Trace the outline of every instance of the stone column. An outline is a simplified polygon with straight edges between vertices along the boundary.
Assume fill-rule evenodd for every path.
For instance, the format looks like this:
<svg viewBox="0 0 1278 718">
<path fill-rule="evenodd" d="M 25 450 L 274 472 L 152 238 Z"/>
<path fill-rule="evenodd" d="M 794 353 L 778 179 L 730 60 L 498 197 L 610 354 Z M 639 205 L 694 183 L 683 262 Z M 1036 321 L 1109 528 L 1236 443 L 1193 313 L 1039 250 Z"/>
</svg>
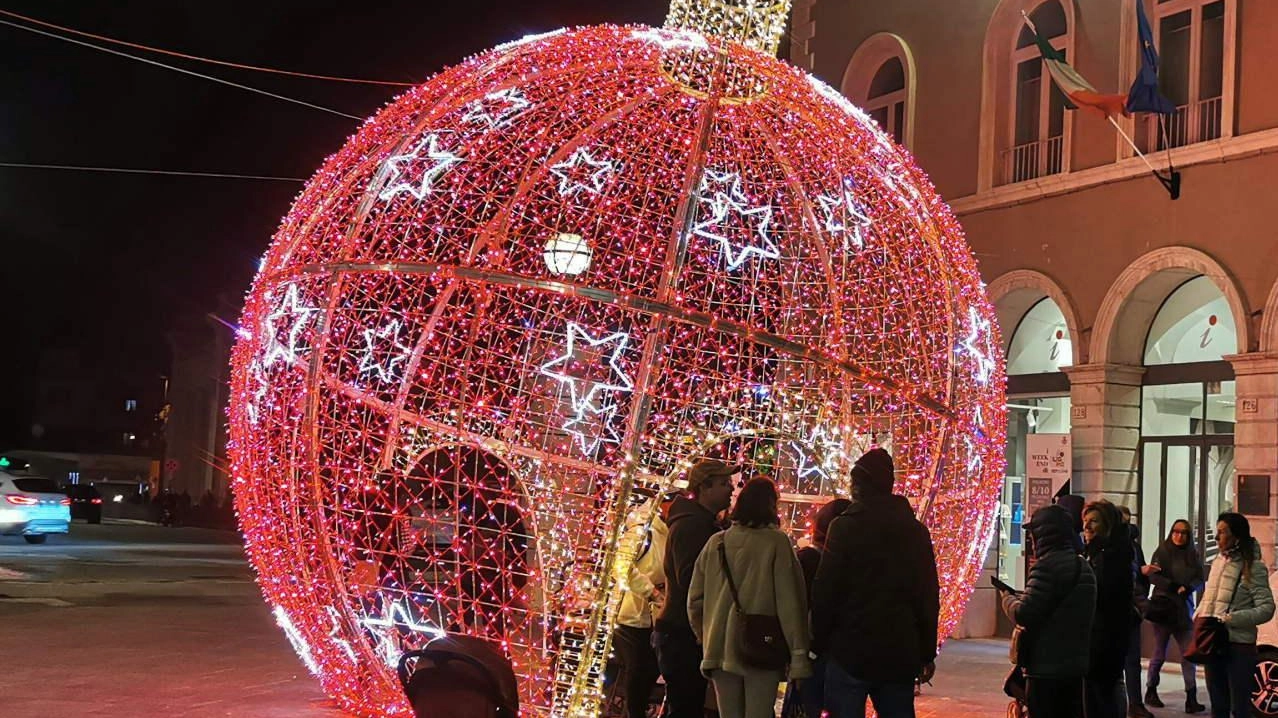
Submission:
<svg viewBox="0 0 1278 718">
<path fill-rule="evenodd" d="M 1278 353 L 1257 352 L 1224 357 L 1233 365 L 1236 378 L 1235 468 L 1234 487 L 1237 498 L 1238 475 L 1270 476 L 1270 491 L 1265 515 L 1247 514 L 1252 534 L 1261 544 L 1265 562 L 1273 569 L 1278 542 L 1278 514 L 1275 496 L 1278 492 Z M 1260 642 L 1278 646 L 1278 627 L 1271 621 L 1260 628 Z M 1271 585 L 1278 584 L 1278 576 L 1271 572 Z"/>
<path fill-rule="evenodd" d="M 1110 364 L 1091 364 L 1064 368 L 1071 382 L 1071 422 L 1073 470 L 1071 480 L 1071 493 L 1084 495 L 1088 500 L 1107 498 L 1115 503 L 1128 505 L 1135 513 L 1139 513 L 1139 450 L 1141 409 L 1141 381 L 1144 367 Z"/>
</svg>

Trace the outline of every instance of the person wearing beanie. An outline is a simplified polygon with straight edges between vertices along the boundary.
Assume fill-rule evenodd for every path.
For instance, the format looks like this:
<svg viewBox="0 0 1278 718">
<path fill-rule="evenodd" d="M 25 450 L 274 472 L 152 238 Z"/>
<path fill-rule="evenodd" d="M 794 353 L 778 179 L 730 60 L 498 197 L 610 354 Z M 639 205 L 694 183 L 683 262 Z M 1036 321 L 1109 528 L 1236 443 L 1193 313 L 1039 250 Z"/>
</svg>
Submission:
<svg viewBox="0 0 1278 718">
<path fill-rule="evenodd" d="M 666 580 L 667 591 L 662 611 L 654 620 L 653 645 L 656 650 L 659 668 L 666 685 L 666 718 L 703 718 L 708 682 L 702 671 L 702 649 L 691 626 L 687 608 L 688 594 L 697 560 L 702 550 L 719 528 L 716 517 L 731 506 L 734 487 L 733 478 L 741 469 L 717 459 L 702 459 L 688 470 L 688 496 L 678 496 L 669 508 L 666 523 L 668 528 L 662 572 Z"/>
<path fill-rule="evenodd" d="M 928 529 L 916 519 L 907 498 L 892 493 L 895 477 L 892 456 L 877 447 L 858 459 L 852 471 L 852 504 L 831 523 L 812 589 L 812 627 L 816 654 L 826 659 L 824 702 L 830 718 L 864 716 L 867 698 L 872 700 L 880 718 L 914 718 L 914 680 L 930 680 L 935 671 L 940 601 L 935 557 Z"/>
</svg>

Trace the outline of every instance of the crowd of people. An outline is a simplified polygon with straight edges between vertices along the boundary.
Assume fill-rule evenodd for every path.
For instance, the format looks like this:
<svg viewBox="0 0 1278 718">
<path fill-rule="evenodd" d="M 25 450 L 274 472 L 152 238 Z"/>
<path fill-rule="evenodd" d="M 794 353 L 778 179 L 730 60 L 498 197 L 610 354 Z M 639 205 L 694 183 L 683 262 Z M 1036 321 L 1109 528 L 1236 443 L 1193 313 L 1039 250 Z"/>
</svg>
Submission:
<svg viewBox="0 0 1278 718">
<path fill-rule="evenodd" d="M 1038 508 L 1026 528 L 1032 559 L 1024 592 L 1000 585 L 1002 609 L 1017 627 L 1012 644 L 1013 671 L 1007 691 L 1022 700 L 1030 718 L 1150 718 L 1149 707 L 1164 708 L 1157 692 L 1169 642 L 1174 638 L 1181 652 L 1187 714 L 1201 713 L 1208 708 L 1198 701 L 1195 661 L 1205 666 L 1207 691 L 1213 718 L 1244 718 L 1251 715 L 1250 701 L 1257 658 L 1257 626 L 1272 619 L 1276 608 L 1261 553 L 1246 518 L 1238 513 L 1221 513 L 1214 532 L 1218 551 L 1206 579 L 1188 520 L 1177 520 L 1147 563 L 1128 509 L 1100 499 L 1080 507 L 1075 500 Z M 1156 642 L 1142 693 L 1140 659 L 1142 623 L 1151 622 Z M 1223 637 L 1213 643 L 1213 632 Z"/>
<path fill-rule="evenodd" d="M 712 458 L 699 461 L 688 471 L 688 489 L 665 506 L 656 495 L 634 510 L 621 540 L 634 559 L 617 578 L 625 588 L 613 638 L 627 718 L 646 718 L 659 677 L 664 680 L 664 718 L 772 718 L 781 683 L 786 683 L 786 716 L 864 718 L 870 702 L 880 718 L 913 718 L 916 687 L 933 678 L 938 639 L 939 585 L 931 537 L 905 497 L 893 494 L 895 470 L 889 453 L 875 448 L 858 459 L 851 473 L 851 499 L 836 499 L 818 507 L 811 519 L 811 544 L 797 551 L 780 525 L 778 488 L 768 478 L 743 476 L 741 468 Z M 997 582 L 1002 609 L 1017 627 L 1010 646 L 1014 668 L 1003 688 L 1017 700 L 1019 715 L 1034 718 L 1149 718 L 1160 707 L 1159 679 L 1172 639 L 1180 647 L 1187 713 L 1202 713 L 1194 663 L 1203 664 L 1212 718 L 1249 717 L 1257 656 L 1257 627 L 1273 618 L 1275 606 L 1260 548 L 1245 516 L 1221 513 L 1214 529 L 1217 554 L 1206 572 L 1188 520 L 1177 520 L 1147 562 L 1129 511 L 1108 501 L 1066 496 L 1035 511 L 1025 529 L 1031 561 L 1024 591 Z M 438 691 L 462 691 L 465 681 L 446 681 L 428 691 L 401 670 L 401 678 L 419 715 L 439 715 Z M 423 664 L 479 672 L 481 645 L 437 650 Z M 1155 648 L 1145 676 L 1140 669 L 1142 623 L 1151 623 Z M 497 683 L 485 684 L 488 696 L 513 694 L 513 675 L 495 674 Z M 518 697 L 505 708 L 490 699 L 488 716 L 514 716 Z"/>
<path fill-rule="evenodd" d="M 889 453 L 875 448 L 861 457 L 852 470 L 852 499 L 836 499 L 817 508 L 812 520 L 812 544 L 798 551 L 780 527 L 778 489 L 768 478 L 743 478 L 740 468 L 715 459 L 700 460 L 688 472 L 688 494 L 677 496 L 663 513 L 650 503 L 639 510 L 639 516 L 655 516 L 631 566 L 614 640 L 622 665 L 627 718 L 647 716 L 648 700 L 659 674 L 665 681 L 665 717 L 702 718 L 710 708 L 723 718 L 772 718 L 781 682 L 787 682 L 788 700 L 809 716 L 860 718 L 870 701 L 882 718 L 913 717 L 916 681 L 930 681 L 935 669 L 940 591 L 930 535 L 904 497 L 893 494 L 895 470 Z"/>
</svg>

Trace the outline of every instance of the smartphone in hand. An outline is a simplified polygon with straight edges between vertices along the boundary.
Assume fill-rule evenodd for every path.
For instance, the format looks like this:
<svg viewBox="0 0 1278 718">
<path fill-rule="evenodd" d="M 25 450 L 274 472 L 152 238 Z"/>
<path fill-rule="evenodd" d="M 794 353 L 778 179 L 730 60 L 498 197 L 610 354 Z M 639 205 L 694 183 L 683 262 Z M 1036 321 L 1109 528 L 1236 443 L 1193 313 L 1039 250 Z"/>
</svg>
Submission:
<svg viewBox="0 0 1278 718">
<path fill-rule="evenodd" d="M 1002 592 L 1006 592 L 1014 594 L 1022 593 L 994 576 L 990 576 L 990 583 L 998 590 Z"/>
</svg>

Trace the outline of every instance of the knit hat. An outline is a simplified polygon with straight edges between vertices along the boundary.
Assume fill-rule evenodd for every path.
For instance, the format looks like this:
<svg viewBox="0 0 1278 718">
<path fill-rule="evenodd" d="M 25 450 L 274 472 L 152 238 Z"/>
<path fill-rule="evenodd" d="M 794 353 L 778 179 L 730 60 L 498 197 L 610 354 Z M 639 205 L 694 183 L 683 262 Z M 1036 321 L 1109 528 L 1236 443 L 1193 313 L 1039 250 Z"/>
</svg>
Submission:
<svg viewBox="0 0 1278 718">
<path fill-rule="evenodd" d="M 688 489 L 695 493 L 704 485 L 717 479 L 731 476 L 741 471 L 741 467 L 728 464 L 720 459 L 701 459 L 688 470 Z"/>
<path fill-rule="evenodd" d="M 881 448 L 874 448 L 864 454 L 856 461 L 852 470 L 852 483 L 870 487 L 875 493 L 892 494 L 895 478 L 895 472 L 892 457 L 887 451 Z"/>
</svg>

